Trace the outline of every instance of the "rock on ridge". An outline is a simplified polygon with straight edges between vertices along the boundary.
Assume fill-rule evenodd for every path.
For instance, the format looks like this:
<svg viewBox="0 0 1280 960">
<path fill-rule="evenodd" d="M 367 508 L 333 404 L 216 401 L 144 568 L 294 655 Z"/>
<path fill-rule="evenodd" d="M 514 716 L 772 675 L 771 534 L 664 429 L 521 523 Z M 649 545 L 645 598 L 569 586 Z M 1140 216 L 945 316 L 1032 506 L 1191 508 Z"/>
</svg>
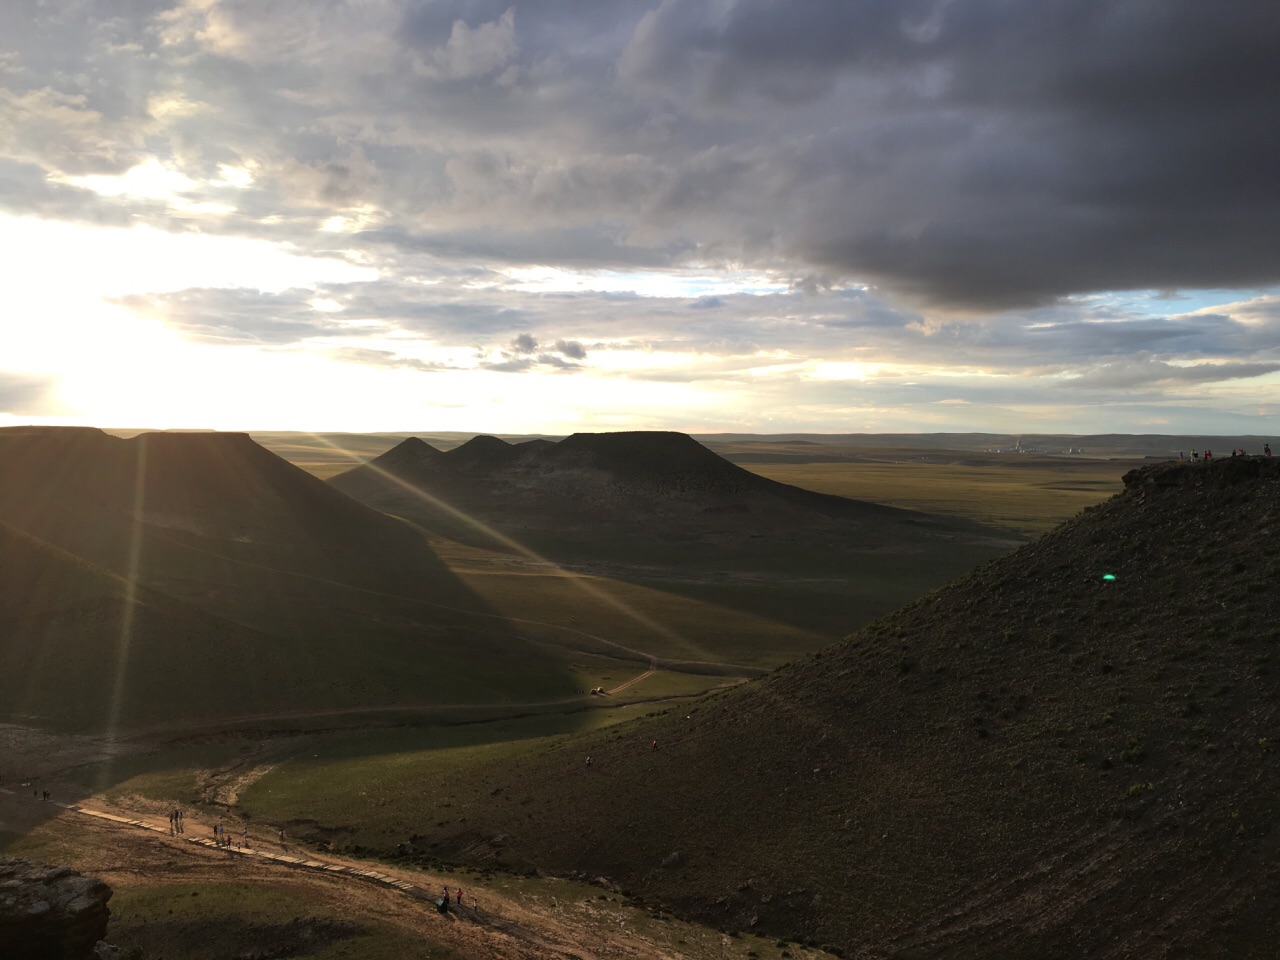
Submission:
<svg viewBox="0 0 1280 960">
<path fill-rule="evenodd" d="M 94 946 L 105 934 L 110 913 L 107 904 L 112 895 L 111 887 L 99 879 L 83 876 L 70 868 L 48 866 L 17 858 L 0 858 L 0 944 L 5 956 L 20 957 L 26 960 L 86 960 L 94 955 Z"/>
</svg>

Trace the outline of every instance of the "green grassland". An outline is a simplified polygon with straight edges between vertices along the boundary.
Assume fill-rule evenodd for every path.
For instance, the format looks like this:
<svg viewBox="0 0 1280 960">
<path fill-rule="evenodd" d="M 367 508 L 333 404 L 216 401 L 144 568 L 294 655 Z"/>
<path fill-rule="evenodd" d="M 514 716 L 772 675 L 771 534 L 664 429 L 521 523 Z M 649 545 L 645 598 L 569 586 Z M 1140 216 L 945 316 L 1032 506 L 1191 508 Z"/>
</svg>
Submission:
<svg viewBox="0 0 1280 960">
<path fill-rule="evenodd" d="M 917 451 L 862 451 L 859 462 L 746 463 L 749 469 L 771 479 L 822 492 L 904 508 L 969 519 L 1002 527 L 1024 535 L 1038 535 L 1121 489 L 1121 476 L 1142 461 L 938 452 L 924 455 Z"/>
</svg>

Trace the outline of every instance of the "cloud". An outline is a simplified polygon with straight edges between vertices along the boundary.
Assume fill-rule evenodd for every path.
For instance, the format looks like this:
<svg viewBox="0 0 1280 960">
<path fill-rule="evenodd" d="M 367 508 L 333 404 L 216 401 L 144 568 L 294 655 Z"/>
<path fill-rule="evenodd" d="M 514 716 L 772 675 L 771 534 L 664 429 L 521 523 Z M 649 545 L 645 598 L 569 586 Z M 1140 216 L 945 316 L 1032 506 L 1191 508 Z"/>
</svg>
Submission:
<svg viewBox="0 0 1280 960">
<path fill-rule="evenodd" d="M 1280 371 L 1280 362 L 1264 363 L 1205 363 L 1178 365 L 1148 358 L 1140 358 L 1098 365 L 1077 377 L 1063 381 L 1063 386 L 1075 389 L 1130 389 L 1142 386 L 1178 386 L 1255 378 Z"/>
<path fill-rule="evenodd" d="M 0 371 L 0 414 L 23 415 L 49 412 L 55 383 L 54 378 Z"/>
<path fill-rule="evenodd" d="M 328 351 L 328 356 L 342 362 L 431 373 L 446 370 L 464 369 L 446 363 L 429 361 L 398 355 L 391 351 L 363 348 L 345 347 Z"/>
<path fill-rule="evenodd" d="M 515 9 L 510 7 L 497 20 L 481 24 L 471 29 L 463 19 L 455 20 L 448 40 L 442 47 L 429 51 L 415 61 L 415 69 L 423 76 L 459 80 L 480 78 L 494 72 L 508 63 L 518 50 L 515 35 Z"/>
<path fill-rule="evenodd" d="M 586 350 L 582 344 L 576 341 L 557 340 L 555 344 L 554 350 L 563 356 L 572 360 L 585 360 L 587 354 Z"/>
<path fill-rule="evenodd" d="M 10 159 L 69 174 L 119 173 L 151 157 L 202 184 L 219 165 L 254 163 L 258 176 L 224 229 L 258 231 L 359 209 L 378 227 L 353 242 L 493 261 L 585 265 L 747 264 L 816 286 L 860 281 L 927 307 L 983 311 L 1042 304 L 1085 291 L 1266 285 L 1279 280 L 1280 199 L 1273 187 L 1280 135 L 1265 119 L 1280 92 L 1270 55 L 1280 41 L 1280 24 L 1261 6 L 1120 0 L 1106 5 L 995 0 L 848 3 L 762 0 L 511 4 L 492 0 L 372 0 L 358 5 L 328 0 L 185 0 L 175 5 L 109 3 L 82 17 L 0 15 L 19 55 L 0 89 L 0 141 Z"/>
<path fill-rule="evenodd" d="M 511 342 L 510 347 L 510 351 L 517 354 L 530 354 L 536 351 L 538 344 L 537 340 L 532 336 L 526 333 L 516 336 Z"/>
<path fill-rule="evenodd" d="M 12 160 L 40 163 L 50 169 L 67 173 L 121 172 L 141 156 L 140 131 L 110 130 L 101 112 L 92 108 L 85 94 L 64 92 L 48 86 L 18 92 L 0 85 L 0 155 Z"/>
<path fill-rule="evenodd" d="M 478 366 L 483 369 L 499 372 L 515 373 L 536 369 L 556 371 L 572 371 L 581 369 L 587 354 L 585 347 L 578 341 L 556 340 L 550 349 L 540 345 L 539 340 L 529 333 L 521 333 L 512 339 L 505 349 L 492 353 L 482 348 L 478 354 Z"/>
<path fill-rule="evenodd" d="M 193 288 L 170 294 L 140 294 L 118 298 L 117 302 L 141 315 L 155 317 L 190 340 L 221 345 L 289 345 L 309 340 L 371 332 L 369 327 L 357 325 L 314 306 L 315 292 L 297 288 L 275 293 L 237 289 Z"/>
</svg>

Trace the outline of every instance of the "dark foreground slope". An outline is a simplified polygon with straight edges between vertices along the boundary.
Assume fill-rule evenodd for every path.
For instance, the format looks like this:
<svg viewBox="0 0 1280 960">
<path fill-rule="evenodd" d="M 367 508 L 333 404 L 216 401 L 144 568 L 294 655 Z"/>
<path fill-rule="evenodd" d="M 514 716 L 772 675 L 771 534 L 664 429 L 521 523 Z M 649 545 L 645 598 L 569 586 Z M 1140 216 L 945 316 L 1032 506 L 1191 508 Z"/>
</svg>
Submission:
<svg viewBox="0 0 1280 960">
<path fill-rule="evenodd" d="M 703 534 L 747 538 L 763 536 L 828 535 L 838 532 L 878 542 L 894 540 L 900 531 L 909 531 L 908 540 L 922 533 L 984 535 L 977 527 L 922 514 L 810 491 L 762 477 L 731 463 L 685 434 L 666 432 L 576 433 L 560 442 L 536 440 L 515 444 L 484 435 L 443 453 L 412 437 L 369 463 L 330 479 L 331 486 L 383 511 L 421 515 L 440 509 L 441 504 L 495 521 L 507 527 L 675 532 L 685 540 Z"/>
<path fill-rule="evenodd" d="M 606 877 L 646 900 L 719 925 L 826 943 L 857 957 L 1272 957 L 1280 930 L 1280 770 L 1276 694 L 1280 646 L 1280 462 L 1252 458 L 1199 466 L 1166 464 L 1133 472 L 1123 493 L 1038 540 L 864 630 L 844 643 L 758 681 L 658 716 L 535 749 L 523 758 L 423 785 L 426 817 L 401 849 L 423 859 L 460 859 Z"/>
</svg>

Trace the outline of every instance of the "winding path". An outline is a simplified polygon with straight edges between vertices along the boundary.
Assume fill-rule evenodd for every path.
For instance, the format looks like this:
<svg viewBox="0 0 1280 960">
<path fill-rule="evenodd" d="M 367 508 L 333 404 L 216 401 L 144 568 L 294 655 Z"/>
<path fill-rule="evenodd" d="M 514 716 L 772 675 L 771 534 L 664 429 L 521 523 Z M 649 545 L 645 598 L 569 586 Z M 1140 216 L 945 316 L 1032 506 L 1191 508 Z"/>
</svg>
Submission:
<svg viewBox="0 0 1280 960">
<path fill-rule="evenodd" d="M 260 848 L 219 845 L 213 839 L 181 833 L 174 835 L 167 826 L 141 816 L 120 815 L 81 804 L 69 804 L 51 800 L 34 802 L 53 806 L 69 812 L 124 827 L 142 830 L 225 854 L 232 858 L 245 858 L 293 869 L 303 870 L 372 884 L 394 890 L 438 909 L 441 898 L 440 894 L 386 873 L 349 864 L 342 864 L 311 856 L 295 856 L 285 852 L 276 852 Z M 449 911 L 478 925 L 539 947 L 574 956 L 570 946 L 549 943 L 545 937 L 518 923 L 491 912 L 450 903 Z M 17 798 L 19 794 L 8 788 L 0 787 L 0 793 Z M 211 831 L 212 827 L 206 824 L 203 829 Z"/>
</svg>

